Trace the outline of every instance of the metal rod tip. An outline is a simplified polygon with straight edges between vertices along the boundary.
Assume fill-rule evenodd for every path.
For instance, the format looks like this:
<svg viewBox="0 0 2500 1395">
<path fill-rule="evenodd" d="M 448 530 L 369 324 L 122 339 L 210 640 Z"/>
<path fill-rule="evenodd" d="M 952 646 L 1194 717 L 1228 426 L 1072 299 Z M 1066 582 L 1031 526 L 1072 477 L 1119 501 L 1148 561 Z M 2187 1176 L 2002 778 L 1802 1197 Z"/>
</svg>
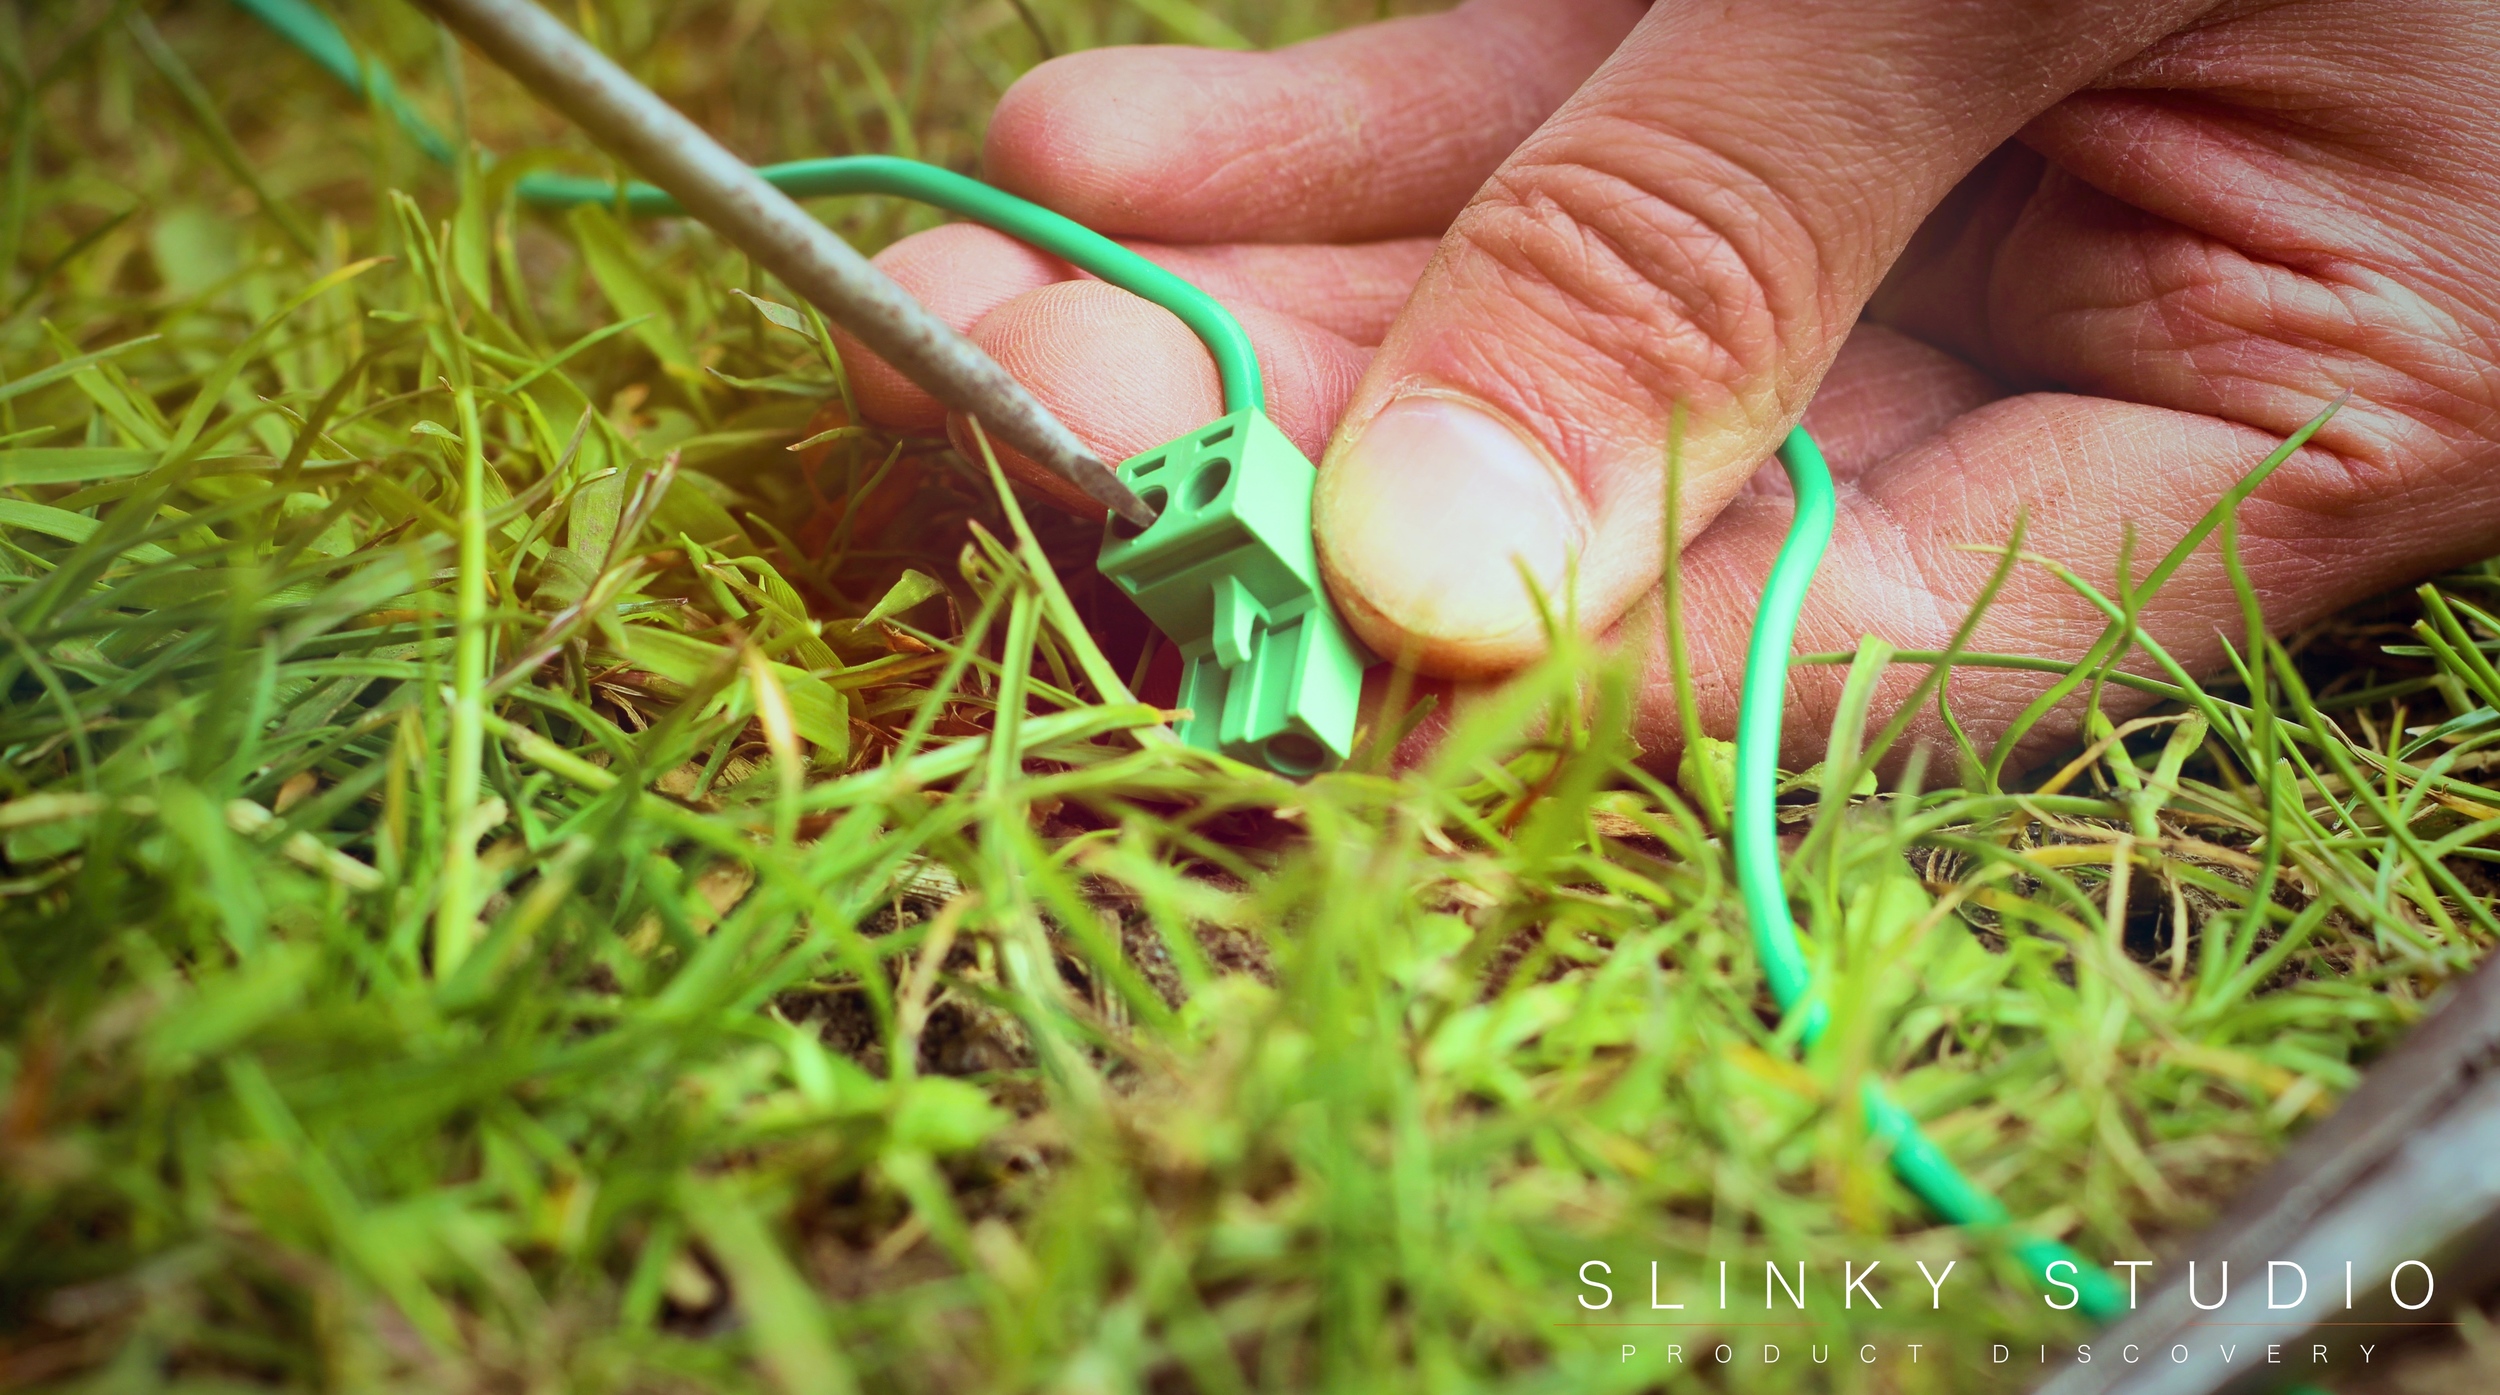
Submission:
<svg viewBox="0 0 2500 1395">
<path fill-rule="evenodd" d="M 1071 479 L 1090 496 L 1139 529 L 1151 526 L 1159 516 L 1155 508 L 1122 481 L 1109 466 L 1097 460 L 1088 459 L 1069 472 Z"/>
</svg>

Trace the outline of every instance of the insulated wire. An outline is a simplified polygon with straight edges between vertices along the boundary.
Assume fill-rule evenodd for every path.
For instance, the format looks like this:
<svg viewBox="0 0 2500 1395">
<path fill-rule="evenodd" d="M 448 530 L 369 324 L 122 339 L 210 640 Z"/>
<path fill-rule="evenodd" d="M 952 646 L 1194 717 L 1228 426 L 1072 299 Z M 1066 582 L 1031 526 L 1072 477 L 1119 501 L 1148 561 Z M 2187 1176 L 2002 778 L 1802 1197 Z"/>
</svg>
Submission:
<svg viewBox="0 0 2500 1395">
<path fill-rule="evenodd" d="M 871 194 L 901 197 L 931 205 L 1011 236 L 1171 312 L 1196 334 L 1215 360 L 1228 413 L 1264 409 L 1263 375 L 1248 336 L 1236 318 L 1211 295 L 1119 243 L 1056 212 L 940 166 L 894 156 L 866 155 L 809 159 L 759 167 L 756 173 L 794 198 Z M 549 208 L 619 201 L 615 184 L 588 177 L 530 174 L 517 181 L 517 192 L 524 201 Z M 677 202 L 661 189 L 637 182 L 625 186 L 622 201 L 626 211 L 644 216 L 679 213 Z"/>
<path fill-rule="evenodd" d="M 1741 896 L 1763 971 L 1783 1016 L 1802 1011 L 1800 1046 L 1812 1047 L 1827 1025 L 1827 1009 L 1811 997 L 1812 974 L 1783 886 L 1776 831 L 1775 793 L 1788 660 L 1804 599 L 1832 535 L 1836 503 L 1826 461 L 1810 435 L 1798 426 L 1778 452 L 1797 499 L 1793 522 L 1764 589 L 1748 649 L 1736 744 L 1731 846 Z M 1196 333 L 1216 361 L 1228 412 L 1264 409 L 1263 376 L 1247 335 L 1233 315 L 1207 293 L 1111 239 L 1048 209 L 942 167 L 897 157 L 875 155 L 811 159 L 760 167 L 756 173 L 794 198 L 872 194 L 912 198 L 1005 233 L 1168 310 Z M 1869 1081 L 1860 1100 L 1871 1131 L 1901 1181 L 1943 1221 L 1980 1230 L 2002 1229 L 2011 1218 L 1999 1201 L 1971 1181 L 1921 1132 L 1915 1119 Z M 454 157 L 450 144 L 408 104 L 380 68 L 367 66 L 327 16 L 302 0 L 234 0 L 350 89 L 382 105 L 430 157 L 447 162 Z M 628 213 L 651 216 L 679 213 L 677 202 L 655 186 L 532 173 L 515 185 L 521 200 L 544 208 L 620 203 Z M 2018 1234 L 2007 1237 L 2011 1251 L 2037 1274 L 2069 1263 L 2082 1311 L 2105 1322 L 2126 1309 L 2115 1282 L 2057 1240 Z"/>
<path fill-rule="evenodd" d="M 1792 523 L 1764 587 L 1747 653 L 1736 738 L 1731 845 L 1740 894 L 1764 975 L 1783 1017 L 1799 1016 L 1800 1049 L 1812 1047 L 1828 1025 L 1828 1008 L 1812 994 L 1813 975 L 1790 908 L 1780 866 L 1775 806 L 1788 662 L 1805 597 L 1834 531 L 1836 501 L 1827 462 L 1808 432 L 1793 427 L 1778 453 L 1796 496 Z M 1902 1182 L 1945 1222 L 1984 1231 L 2001 1230 L 2011 1219 L 2001 1202 L 1970 1180 L 1920 1129 L 1915 1119 L 1870 1080 L 1860 1094 L 1871 1135 Z M 2105 1273 L 2056 1240 L 2017 1233 L 2005 1236 L 2009 1249 L 2033 1272 L 2047 1279 L 2052 1265 L 2069 1263 L 2078 1306 L 2095 1319 L 2107 1321 L 2126 1311 L 2126 1297 Z"/>
<path fill-rule="evenodd" d="M 1110 238 L 1051 210 L 945 168 L 899 157 L 872 155 L 810 159 L 760 167 L 755 173 L 793 198 L 871 194 L 911 198 L 1004 233 L 1169 311 L 1197 335 L 1215 361 L 1227 412 L 1265 411 L 1263 375 L 1249 336 L 1229 310 L 1208 293 Z M 454 148 L 402 97 L 379 66 L 365 64 L 329 17 L 303 0 L 233 0 L 354 92 L 383 106 L 426 155 L 449 164 Z M 519 178 L 514 189 L 523 201 L 546 209 L 588 204 L 622 205 L 628 213 L 655 217 L 683 211 L 668 193 L 640 181 L 619 185 L 595 178 L 532 173 Z"/>
</svg>

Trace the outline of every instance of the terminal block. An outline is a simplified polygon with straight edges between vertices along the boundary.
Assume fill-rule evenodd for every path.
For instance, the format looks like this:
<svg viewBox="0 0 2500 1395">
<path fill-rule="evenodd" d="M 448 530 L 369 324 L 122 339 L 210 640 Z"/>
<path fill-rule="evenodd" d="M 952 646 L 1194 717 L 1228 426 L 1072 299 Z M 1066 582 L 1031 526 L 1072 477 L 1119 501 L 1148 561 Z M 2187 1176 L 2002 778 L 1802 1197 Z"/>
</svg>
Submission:
<svg viewBox="0 0 2500 1395">
<path fill-rule="evenodd" d="M 1315 468 L 1261 411 L 1243 409 L 1119 465 L 1117 475 L 1158 511 L 1157 521 L 1143 530 L 1115 515 L 1107 522 L 1098 569 L 1132 598 L 1179 649 L 1185 662 L 1179 704 L 1191 712 L 1177 728 L 1183 741 L 1298 779 L 1334 767 L 1350 755 L 1362 674 L 1371 659 L 1333 611 L 1320 579 L 1312 533 Z"/>
</svg>

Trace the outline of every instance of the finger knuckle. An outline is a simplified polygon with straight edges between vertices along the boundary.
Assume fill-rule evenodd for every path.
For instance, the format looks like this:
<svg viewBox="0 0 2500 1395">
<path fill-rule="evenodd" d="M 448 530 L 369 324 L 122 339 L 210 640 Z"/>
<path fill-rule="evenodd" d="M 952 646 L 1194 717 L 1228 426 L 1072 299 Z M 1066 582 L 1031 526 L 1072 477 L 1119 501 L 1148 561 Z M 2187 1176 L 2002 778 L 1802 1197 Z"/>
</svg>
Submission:
<svg viewBox="0 0 2500 1395">
<path fill-rule="evenodd" d="M 1497 174 L 1452 232 L 1475 261 L 1499 279 L 1500 295 L 1568 344 L 1594 350 L 1624 376 L 1611 386 L 1702 410 L 1774 377 L 1812 299 L 1820 262 L 1806 220 L 1774 183 L 1727 159 L 1683 154 L 1667 172 L 1653 154 L 1618 157 L 1614 149 L 1522 157 Z M 1656 134 L 1644 131 L 1604 145 L 1646 151 Z"/>
</svg>

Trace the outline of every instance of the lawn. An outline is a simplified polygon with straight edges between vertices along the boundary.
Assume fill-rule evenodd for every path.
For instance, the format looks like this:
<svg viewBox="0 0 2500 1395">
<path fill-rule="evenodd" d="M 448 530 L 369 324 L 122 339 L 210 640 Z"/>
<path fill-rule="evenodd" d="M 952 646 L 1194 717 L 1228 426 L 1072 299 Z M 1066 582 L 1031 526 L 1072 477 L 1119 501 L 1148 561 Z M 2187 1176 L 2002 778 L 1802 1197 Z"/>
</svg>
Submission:
<svg viewBox="0 0 2500 1395">
<path fill-rule="evenodd" d="M 1791 875 L 1833 1024 L 1801 1055 L 1760 978 L 1706 780 L 1681 788 L 1625 743 L 1630 674 L 1572 641 L 1409 770 L 1382 758 L 1414 711 L 1393 701 L 1349 769 L 1300 785 L 1172 745 L 1149 703 L 1144 622 L 1091 571 L 1097 531 L 1006 493 L 986 459 L 843 425 L 841 369 L 817 323 L 699 226 L 516 208 L 514 172 L 611 167 L 524 94 L 396 3 L 339 13 L 419 110 L 500 158 L 446 168 L 232 7 L 50 1 L 0 10 L 0 857 L 0 1387 L 889 1391 L 2015 1391 L 2027 1372 L 1989 1357 L 2089 1340 L 1994 1236 L 1938 1227 L 1869 1147 L 1858 1092 L 1878 1078 L 2022 1224 L 2105 1261 L 2168 1253 L 2498 939 L 2499 568 L 2471 569 L 2277 642 L 2252 607 L 2233 674 L 2181 673 L 2128 626 L 2173 547 L 2230 548 L 2227 507 L 2198 536 L 2142 538 L 2133 576 L 2088 577 L 2112 623 L 2088 667 L 1863 647 L 1827 756 L 1788 795 Z M 1108 42 L 1280 43 L 1375 13 L 1372 4 L 1084 0 L 586 0 L 558 11 L 751 159 L 889 151 L 972 170 L 989 104 L 1046 53 Z M 2095 740 L 2000 788 L 1974 750 L 1924 752 L 1864 794 L 1865 696 L 1886 659 L 1935 674 L 1986 664 L 2062 672 Z M 811 205 L 866 250 L 938 221 L 928 210 L 868 197 Z M 2122 686 L 2162 700 L 2114 729 L 2097 704 Z"/>
</svg>

